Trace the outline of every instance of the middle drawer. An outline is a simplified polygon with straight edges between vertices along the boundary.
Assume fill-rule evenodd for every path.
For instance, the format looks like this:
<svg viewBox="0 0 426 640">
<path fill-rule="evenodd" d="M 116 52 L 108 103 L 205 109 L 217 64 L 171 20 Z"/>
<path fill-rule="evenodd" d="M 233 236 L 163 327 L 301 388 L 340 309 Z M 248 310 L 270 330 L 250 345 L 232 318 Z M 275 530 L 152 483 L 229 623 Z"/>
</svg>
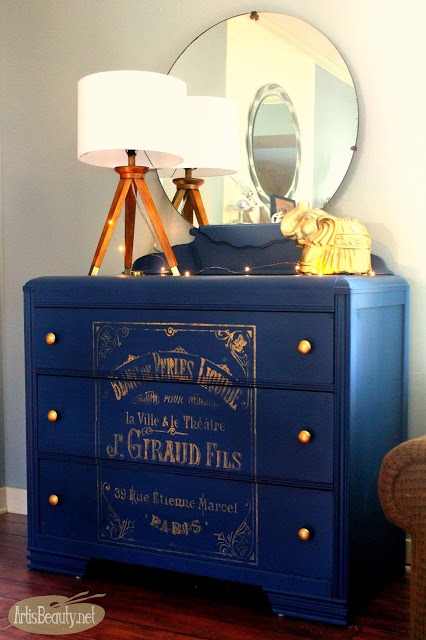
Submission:
<svg viewBox="0 0 426 640">
<path fill-rule="evenodd" d="M 234 478 L 300 482 L 331 483 L 333 478 L 334 395 L 324 392 L 231 388 L 232 400 L 210 389 L 187 383 L 168 383 L 141 381 L 129 388 L 127 394 L 118 393 L 115 380 L 60 376 L 38 375 L 37 380 L 37 401 L 38 447 L 41 452 L 95 457 L 126 462 L 152 467 L 185 468 L 188 472 L 201 471 L 205 474 L 230 476 Z"/>
</svg>

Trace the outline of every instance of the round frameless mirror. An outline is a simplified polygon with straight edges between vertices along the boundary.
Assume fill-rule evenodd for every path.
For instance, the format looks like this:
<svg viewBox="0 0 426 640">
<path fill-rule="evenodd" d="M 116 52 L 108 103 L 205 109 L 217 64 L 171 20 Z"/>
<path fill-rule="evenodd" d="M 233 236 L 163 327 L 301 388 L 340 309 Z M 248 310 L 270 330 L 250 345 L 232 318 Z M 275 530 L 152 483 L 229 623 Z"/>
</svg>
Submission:
<svg viewBox="0 0 426 640">
<path fill-rule="evenodd" d="M 233 17 L 214 26 L 202 34 L 185 49 L 170 70 L 170 74 L 182 79 L 188 84 L 188 95 L 226 96 L 235 99 L 238 105 L 240 168 L 234 175 L 206 178 L 201 191 L 210 224 L 274 222 L 279 221 L 279 212 L 292 207 L 294 202 L 307 201 L 314 207 L 324 207 L 339 187 L 353 158 L 358 128 L 358 112 L 356 95 L 352 79 L 344 60 L 334 46 L 321 32 L 302 20 L 283 14 L 263 12 Z M 171 201 L 176 190 L 171 179 L 162 179 L 163 186 Z"/>
</svg>

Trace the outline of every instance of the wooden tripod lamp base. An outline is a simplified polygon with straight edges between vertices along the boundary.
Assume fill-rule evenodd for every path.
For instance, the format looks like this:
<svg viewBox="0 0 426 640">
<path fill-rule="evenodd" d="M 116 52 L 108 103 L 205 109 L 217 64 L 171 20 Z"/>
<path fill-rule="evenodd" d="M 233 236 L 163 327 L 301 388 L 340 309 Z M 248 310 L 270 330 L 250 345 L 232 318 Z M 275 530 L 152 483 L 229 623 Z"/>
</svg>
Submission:
<svg viewBox="0 0 426 640">
<path fill-rule="evenodd" d="M 167 262 L 173 275 L 180 275 L 177 265 L 177 261 L 152 198 L 145 180 L 145 174 L 149 171 L 147 167 L 134 166 L 129 164 L 129 166 L 119 166 L 114 169 L 121 176 L 91 264 L 89 275 L 97 275 L 99 271 L 107 249 L 123 206 L 125 204 L 125 273 L 130 275 L 132 265 L 136 208 L 136 195 L 139 194 L 163 250 Z M 134 156 L 129 156 L 129 162 L 134 158 Z"/>
<path fill-rule="evenodd" d="M 177 186 L 177 190 L 172 202 L 173 205 L 177 210 L 183 201 L 182 215 L 187 222 L 193 224 L 194 220 L 194 215 L 199 225 L 209 225 L 208 220 L 204 205 L 200 193 L 199 188 L 205 181 L 201 179 L 192 178 L 192 169 L 185 169 L 185 177 L 173 179 L 173 183 Z"/>
</svg>

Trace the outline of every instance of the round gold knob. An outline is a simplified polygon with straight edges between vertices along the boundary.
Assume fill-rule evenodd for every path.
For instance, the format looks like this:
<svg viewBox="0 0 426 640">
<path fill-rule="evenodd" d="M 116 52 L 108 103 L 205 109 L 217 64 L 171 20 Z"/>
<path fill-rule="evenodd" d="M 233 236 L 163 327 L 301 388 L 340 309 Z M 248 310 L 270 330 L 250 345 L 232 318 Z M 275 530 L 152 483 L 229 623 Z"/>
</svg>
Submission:
<svg viewBox="0 0 426 640">
<path fill-rule="evenodd" d="M 310 530 L 306 528 L 300 528 L 298 532 L 298 537 L 301 541 L 305 542 L 310 540 L 311 534 Z"/>
<path fill-rule="evenodd" d="M 310 342 L 307 340 L 301 340 L 298 345 L 298 351 L 302 354 L 307 354 L 312 350 L 312 346 Z"/>
<path fill-rule="evenodd" d="M 298 439 L 302 444 L 306 444 L 309 443 L 312 437 L 311 433 L 307 430 L 301 430 L 298 435 Z"/>
<path fill-rule="evenodd" d="M 53 494 L 49 496 L 48 501 L 51 506 L 57 506 L 59 503 L 59 498 L 57 495 Z"/>
<path fill-rule="evenodd" d="M 45 340 L 48 345 L 52 345 L 55 343 L 56 339 L 56 337 L 54 333 L 50 332 L 46 334 L 45 339 Z"/>
<path fill-rule="evenodd" d="M 49 422 L 56 422 L 58 418 L 58 414 L 57 411 L 53 410 L 49 410 L 47 414 L 47 418 Z"/>
</svg>

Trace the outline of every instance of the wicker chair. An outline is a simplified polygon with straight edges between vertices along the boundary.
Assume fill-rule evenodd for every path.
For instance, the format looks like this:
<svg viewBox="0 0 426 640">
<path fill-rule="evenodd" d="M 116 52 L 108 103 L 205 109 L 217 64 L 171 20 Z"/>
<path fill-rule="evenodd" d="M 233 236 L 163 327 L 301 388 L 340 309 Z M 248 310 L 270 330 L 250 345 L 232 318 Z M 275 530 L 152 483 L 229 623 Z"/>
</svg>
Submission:
<svg viewBox="0 0 426 640">
<path fill-rule="evenodd" d="M 385 456 L 381 467 L 378 484 L 379 496 L 384 513 L 387 519 L 411 535 L 412 543 L 410 601 L 410 639 L 415 640 L 426 640 L 426 435 L 404 442 L 393 449 Z"/>
</svg>

